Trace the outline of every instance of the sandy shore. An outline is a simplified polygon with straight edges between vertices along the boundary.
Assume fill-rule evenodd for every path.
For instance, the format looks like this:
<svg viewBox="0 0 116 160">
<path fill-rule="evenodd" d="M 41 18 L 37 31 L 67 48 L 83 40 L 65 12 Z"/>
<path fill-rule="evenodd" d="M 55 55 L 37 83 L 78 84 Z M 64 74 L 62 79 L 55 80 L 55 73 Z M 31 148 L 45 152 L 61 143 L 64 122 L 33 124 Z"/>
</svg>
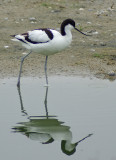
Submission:
<svg viewBox="0 0 116 160">
<path fill-rule="evenodd" d="M 20 61 L 21 56 L 27 51 L 21 46 L 17 43 L 12 42 L 10 35 L 18 33 L 22 33 L 36 28 L 46 27 L 55 29 L 59 30 L 62 21 L 67 18 L 71 18 L 75 20 L 77 27 L 83 31 L 92 34 L 92 37 L 87 37 L 75 31 L 72 32 L 73 36 L 73 41 L 70 47 L 66 50 L 61 53 L 57 54 L 53 56 L 49 56 L 48 63 L 48 75 L 66 75 L 96 76 L 100 78 L 104 78 L 115 79 L 115 76 L 109 76 L 109 72 L 116 74 L 116 6 L 115 1 L 110 2 L 109 0 L 96 0 L 86 1 L 84 0 L 80 1 L 70 0 L 72 1 L 64 0 L 49 0 L 51 1 L 43 0 L 31 0 L 30 2 L 27 0 L 3 0 L 0 3 L 0 42 L 0 78 L 9 77 L 17 77 L 19 71 Z M 27 76 L 40 77 L 44 75 L 44 65 L 45 57 L 34 53 L 32 53 L 25 61 L 24 63 L 22 76 Z"/>
</svg>

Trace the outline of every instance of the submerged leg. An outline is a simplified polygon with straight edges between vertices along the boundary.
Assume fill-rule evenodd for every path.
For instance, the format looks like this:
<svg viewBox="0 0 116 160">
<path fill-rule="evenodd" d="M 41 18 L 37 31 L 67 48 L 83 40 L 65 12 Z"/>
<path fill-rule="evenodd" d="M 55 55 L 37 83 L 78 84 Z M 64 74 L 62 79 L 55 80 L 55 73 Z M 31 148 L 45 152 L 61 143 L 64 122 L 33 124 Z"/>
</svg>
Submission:
<svg viewBox="0 0 116 160">
<path fill-rule="evenodd" d="M 20 79 L 22 71 L 22 66 L 25 59 L 32 51 L 31 51 L 23 57 L 21 59 L 20 69 L 18 78 L 17 87 L 20 87 Z"/>
<path fill-rule="evenodd" d="M 48 113 L 47 102 L 48 90 L 48 85 L 46 88 L 46 93 L 44 102 L 45 106 L 46 116 L 47 119 L 48 117 Z"/>
<path fill-rule="evenodd" d="M 46 83 L 48 86 L 48 82 L 47 71 L 47 64 L 48 56 L 46 56 L 45 65 L 45 69 L 44 67 L 45 71 Z"/>
<path fill-rule="evenodd" d="M 16 88 L 18 89 L 19 99 L 20 99 L 21 111 L 25 116 L 29 116 L 28 115 L 26 111 L 23 106 L 23 102 L 21 92 L 20 87 Z"/>
</svg>

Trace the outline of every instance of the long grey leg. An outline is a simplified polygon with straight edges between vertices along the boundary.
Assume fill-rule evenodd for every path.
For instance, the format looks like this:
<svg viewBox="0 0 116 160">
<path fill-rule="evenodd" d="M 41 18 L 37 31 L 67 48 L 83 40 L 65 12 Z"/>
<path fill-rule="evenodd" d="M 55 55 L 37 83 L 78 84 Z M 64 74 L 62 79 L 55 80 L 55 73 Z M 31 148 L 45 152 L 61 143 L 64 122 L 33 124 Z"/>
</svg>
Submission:
<svg viewBox="0 0 116 160">
<path fill-rule="evenodd" d="M 22 66 L 25 59 L 32 51 L 31 51 L 23 57 L 21 59 L 20 69 L 18 78 L 17 87 L 20 87 L 20 81 L 22 70 Z"/>
<path fill-rule="evenodd" d="M 48 85 L 46 88 L 46 93 L 44 102 L 45 106 L 46 114 L 46 118 L 48 118 L 48 113 L 47 102 L 48 90 Z"/>
<path fill-rule="evenodd" d="M 46 83 L 48 86 L 48 82 L 47 71 L 47 64 L 48 56 L 46 56 L 45 65 L 45 69 L 44 67 L 45 71 Z"/>
<path fill-rule="evenodd" d="M 20 101 L 21 107 L 21 111 L 25 116 L 29 116 L 28 115 L 26 111 L 23 106 L 23 102 L 21 92 L 20 87 L 18 87 L 18 92 Z"/>
</svg>

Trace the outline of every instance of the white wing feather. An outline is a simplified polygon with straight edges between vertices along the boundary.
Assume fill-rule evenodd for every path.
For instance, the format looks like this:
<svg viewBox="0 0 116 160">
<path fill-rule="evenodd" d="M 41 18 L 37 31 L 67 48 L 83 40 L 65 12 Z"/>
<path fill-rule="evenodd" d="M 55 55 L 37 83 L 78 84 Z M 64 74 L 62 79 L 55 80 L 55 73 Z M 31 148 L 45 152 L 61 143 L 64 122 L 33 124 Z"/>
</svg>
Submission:
<svg viewBox="0 0 116 160">
<path fill-rule="evenodd" d="M 38 43 L 41 42 L 46 42 L 50 40 L 48 36 L 44 30 L 43 31 L 41 30 L 32 30 L 34 31 L 29 31 L 28 34 L 28 36 L 31 41 L 38 42 Z"/>
</svg>

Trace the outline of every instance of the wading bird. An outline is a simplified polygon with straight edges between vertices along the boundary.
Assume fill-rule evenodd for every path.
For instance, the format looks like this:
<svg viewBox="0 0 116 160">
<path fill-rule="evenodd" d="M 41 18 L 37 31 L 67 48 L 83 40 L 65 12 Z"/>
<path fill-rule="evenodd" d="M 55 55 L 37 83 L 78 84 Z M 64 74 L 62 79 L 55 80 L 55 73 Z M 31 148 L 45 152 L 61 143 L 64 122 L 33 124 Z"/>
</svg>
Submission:
<svg viewBox="0 0 116 160">
<path fill-rule="evenodd" d="M 22 43 L 22 45 L 27 49 L 31 51 L 23 57 L 21 59 L 20 69 L 18 78 L 17 87 L 20 87 L 20 81 L 22 69 L 22 66 L 25 58 L 33 52 L 36 52 L 45 56 L 46 56 L 45 65 L 45 71 L 46 83 L 48 86 L 47 68 L 47 64 L 48 56 L 62 51 L 68 47 L 71 43 L 72 39 L 72 36 L 71 31 L 73 28 L 79 32 L 87 36 L 89 36 L 88 35 L 82 32 L 75 27 L 75 21 L 71 19 L 67 19 L 62 22 L 60 30 L 61 30 L 61 33 L 53 29 L 46 28 L 34 29 L 36 30 L 29 31 L 26 33 L 15 35 L 10 35 L 16 39 L 11 39 Z"/>
</svg>

